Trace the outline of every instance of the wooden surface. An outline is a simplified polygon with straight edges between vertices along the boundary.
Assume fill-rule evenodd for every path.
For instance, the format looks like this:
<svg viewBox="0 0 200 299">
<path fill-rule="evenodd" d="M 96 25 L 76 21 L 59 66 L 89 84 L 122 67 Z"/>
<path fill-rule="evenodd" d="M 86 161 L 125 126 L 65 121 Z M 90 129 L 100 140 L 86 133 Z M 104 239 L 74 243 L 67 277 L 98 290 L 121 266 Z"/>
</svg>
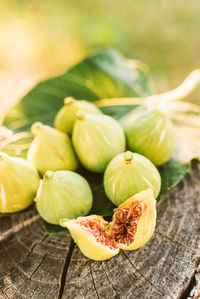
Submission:
<svg viewBox="0 0 200 299">
<path fill-rule="evenodd" d="M 83 256 L 68 234 L 49 236 L 43 231 L 40 218 L 36 213 L 25 215 L 5 217 L 0 219 L 0 298 L 36 298 L 41 299 L 68 298 L 85 298 L 89 299 L 98 298 L 187 298 L 197 298 L 200 287 L 200 170 L 200 164 L 194 163 L 192 170 L 178 186 L 169 192 L 158 206 L 158 219 L 155 233 L 151 240 L 143 247 L 136 251 L 121 251 L 119 255 L 109 260 L 102 262 L 92 261 Z"/>
</svg>

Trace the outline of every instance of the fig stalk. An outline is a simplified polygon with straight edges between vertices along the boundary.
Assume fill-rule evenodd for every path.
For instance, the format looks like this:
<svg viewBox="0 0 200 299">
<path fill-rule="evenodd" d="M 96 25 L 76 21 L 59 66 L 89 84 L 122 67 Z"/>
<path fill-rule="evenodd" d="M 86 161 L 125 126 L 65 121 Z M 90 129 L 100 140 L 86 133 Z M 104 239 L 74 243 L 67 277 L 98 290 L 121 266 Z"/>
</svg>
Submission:
<svg viewBox="0 0 200 299">
<path fill-rule="evenodd" d="M 145 97 L 136 97 L 120 98 L 104 99 L 93 102 L 99 107 L 120 106 L 127 105 L 143 105 L 153 107 L 151 106 L 156 106 L 160 104 L 160 101 L 162 101 L 162 105 L 164 103 L 182 100 L 186 98 L 199 84 L 200 86 L 200 69 L 195 69 L 197 70 L 192 71 L 182 83 L 176 88 L 170 91 Z"/>
<path fill-rule="evenodd" d="M 124 160 L 126 164 L 132 163 L 130 162 L 133 160 L 133 156 L 132 152 L 128 151 L 125 153 L 124 154 Z"/>
</svg>

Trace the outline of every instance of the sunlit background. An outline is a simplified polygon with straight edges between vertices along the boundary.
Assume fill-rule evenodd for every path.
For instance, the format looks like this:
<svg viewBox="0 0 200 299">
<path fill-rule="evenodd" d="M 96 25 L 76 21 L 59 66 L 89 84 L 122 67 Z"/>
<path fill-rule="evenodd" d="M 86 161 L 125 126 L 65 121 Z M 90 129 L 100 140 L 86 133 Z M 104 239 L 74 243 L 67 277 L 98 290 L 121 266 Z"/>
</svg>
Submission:
<svg viewBox="0 0 200 299">
<path fill-rule="evenodd" d="M 103 47 L 116 47 L 126 56 L 143 60 L 149 65 L 156 82 L 156 91 L 163 91 L 176 86 L 191 70 L 200 66 L 200 0 L 184 0 L 141 0 L 137 1 L 129 0 L 118 1 L 110 0 L 75 0 L 71 1 L 63 0 L 0 0 L 0 92 L 1 112 L 18 99 L 32 86 L 39 80 L 61 73 L 88 54 Z M 197 97 L 197 93 L 192 96 Z"/>
</svg>

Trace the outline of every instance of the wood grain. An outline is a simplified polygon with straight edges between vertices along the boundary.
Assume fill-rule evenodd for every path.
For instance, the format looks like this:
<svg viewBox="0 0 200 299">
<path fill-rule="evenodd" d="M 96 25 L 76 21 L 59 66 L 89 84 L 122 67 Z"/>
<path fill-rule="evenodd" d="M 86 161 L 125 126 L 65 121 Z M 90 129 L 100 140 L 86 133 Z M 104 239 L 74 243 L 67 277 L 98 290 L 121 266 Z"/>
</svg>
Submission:
<svg viewBox="0 0 200 299">
<path fill-rule="evenodd" d="M 31 213 L 25 215 L 5 217 L 0 219 L 0 298 L 81 298 L 114 298 L 159 298 L 197 298 L 200 287 L 200 164 L 194 163 L 191 171 L 178 186 L 169 192 L 157 207 L 158 217 L 155 234 L 147 244 L 138 250 L 130 252 L 122 250 L 119 255 L 109 260 L 101 262 L 93 261 L 86 258 L 73 243 L 69 235 L 48 236 L 42 229 L 42 223 L 38 215 Z"/>
</svg>

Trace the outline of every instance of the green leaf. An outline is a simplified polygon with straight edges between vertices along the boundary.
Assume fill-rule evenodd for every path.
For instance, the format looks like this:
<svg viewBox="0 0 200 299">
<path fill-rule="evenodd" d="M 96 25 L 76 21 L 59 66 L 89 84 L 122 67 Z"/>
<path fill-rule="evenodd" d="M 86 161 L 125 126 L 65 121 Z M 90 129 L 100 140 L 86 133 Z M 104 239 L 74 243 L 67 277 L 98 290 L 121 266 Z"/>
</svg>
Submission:
<svg viewBox="0 0 200 299">
<path fill-rule="evenodd" d="M 64 74 L 60 76 L 41 82 L 26 95 L 22 99 L 19 103 L 10 110 L 4 120 L 4 125 L 16 132 L 29 130 L 30 126 L 36 121 L 40 121 L 47 124 L 52 125 L 56 114 L 63 104 L 63 99 L 67 96 L 72 96 L 77 99 L 86 99 L 90 101 L 93 101 L 104 98 L 138 96 L 143 96 L 150 93 L 148 85 L 148 74 L 139 69 L 130 68 L 127 63 L 127 61 L 120 53 L 115 50 L 107 50 L 87 58 Z M 121 114 L 122 109 L 124 109 L 123 114 L 125 113 L 127 108 L 116 107 L 112 109 L 112 114 Z"/>
<path fill-rule="evenodd" d="M 183 164 L 178 161 L 174 159 L 172 159 L 166 163 L 158 169 L 160 173 L 162 182 L 161 190 L 158 198 L 157 201 L 160 201 L 161 198 L 163 194 L 164 194 L 178 184 L 185 175 L 190 171 L 191 167 L 191 162 L 184 164 Z"/>
</svg>

